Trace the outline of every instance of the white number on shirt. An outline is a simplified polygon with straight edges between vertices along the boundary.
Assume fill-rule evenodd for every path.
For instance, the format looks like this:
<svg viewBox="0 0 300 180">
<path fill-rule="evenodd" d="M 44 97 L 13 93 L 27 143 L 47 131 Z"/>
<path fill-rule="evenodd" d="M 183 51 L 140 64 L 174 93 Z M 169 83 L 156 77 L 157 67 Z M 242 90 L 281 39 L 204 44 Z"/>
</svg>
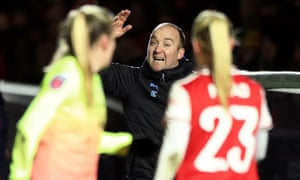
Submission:
<svg viewBox="0 0 300 180">
<path fill-rule="evenodd" d="M 209 172 L 226 171 L 230 169 L 237 173 L 243 173 L 249 170 L 250 164 L 252 159 L 254 155 L 255 147 L 255 137 L 253 134 L 258 122 L 258 114 L 257 110 L 253 107 L 244 105 L 230 105 L 229 110 L 232 118 L 227 114 L 221 106 L 212 106 L 205 109 L 201 114 L 199 118 L 199 124 L 202 129 L 208 132 L 212 132 L 212 134 L 208 141 L 204 147 L 200 152 L 194 162 L 195 167 L 200 171 L 205 172 Z M 238 146 L 234 146 L 229 149 L 226 153 L 226 157 L 217 157 L 217 154 L 228 137 L 232 127 L 233 121 L 244 121 L 243 125 L 238 133 L 238 139 L 240 143 L 244 146 L 245 153 L 242 159 L 242 148 Z M 215 128 L 215 121 L 217 119 L 219 120 L 218 124 Z"/>
</svg>

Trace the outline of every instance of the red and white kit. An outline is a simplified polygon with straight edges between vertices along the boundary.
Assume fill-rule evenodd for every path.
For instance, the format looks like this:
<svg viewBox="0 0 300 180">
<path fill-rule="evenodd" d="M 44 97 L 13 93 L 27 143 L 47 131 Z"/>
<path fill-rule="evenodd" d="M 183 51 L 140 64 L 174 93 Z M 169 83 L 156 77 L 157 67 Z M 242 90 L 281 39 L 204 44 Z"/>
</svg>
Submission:
<svg viewBox="0 0 300 180">
<path fill-rule="evenodd" d="M 239 70 L 232 69 L 233 85 L 229 101 L 229 113 L 221 106 L 217 94 L 216 89 L 208 69 L 202 69 L 175 83 L 171 89 L 168 107 L 166 111 L 165 118 L 168 125 L 164 139 L 164 142 L 158 164 L 156 179 L 171 179 L 175 176 L 177 180 L 220 179 L 225 180 L 229 179 L 242 180 L 254 180 L 258 179 L 256 156 L 256 145 L 257 141 L 256 137 L 258 130 L 269 130 L 272 126 L 272 120 L 266 102 L 264 89 L 258 83 L 247 77 L 239 74 Z"/>
</svg>

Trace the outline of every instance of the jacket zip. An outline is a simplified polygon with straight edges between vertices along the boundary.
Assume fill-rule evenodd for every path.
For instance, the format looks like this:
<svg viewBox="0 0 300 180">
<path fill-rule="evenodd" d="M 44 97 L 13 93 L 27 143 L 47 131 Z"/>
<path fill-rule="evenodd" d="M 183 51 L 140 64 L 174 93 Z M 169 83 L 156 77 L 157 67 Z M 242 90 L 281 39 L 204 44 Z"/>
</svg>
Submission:
<svg viewBox="0 0 300 180">
<path fill-rule="evenodd" d="M 162 75 L 160 79 L 160 82 L 163 82 L 164 84 L 165 80 L 165 73 L 162 73 Z"/>
</svg>

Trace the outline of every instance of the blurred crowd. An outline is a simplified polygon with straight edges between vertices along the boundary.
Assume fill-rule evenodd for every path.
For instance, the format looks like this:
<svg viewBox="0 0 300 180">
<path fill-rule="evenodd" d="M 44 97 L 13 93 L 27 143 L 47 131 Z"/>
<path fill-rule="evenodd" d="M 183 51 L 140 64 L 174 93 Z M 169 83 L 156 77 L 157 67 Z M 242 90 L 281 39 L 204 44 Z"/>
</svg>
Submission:
<svg viewBox="0 0 300 180">
<path fill-rule="evenodd" d="M 130 9 L 132 12 L 128 23 L 134 24 L 134 29 L 118 40 L 118 46 L 115 53 L 114 61 L 135 65 L 140 65 L 144 59 L 146 53 L 147 41 L 151 30 L 160 22 L 167 21 L 177 24 L 183 28 L 188 38 L 193 17 L 201 10 L 206 8 L 219 9 L 226 13 L 233 21 L 236 35 L 239 41 L 239 45 L 235 50 L 235 64 L 242 69 L 253 70 L 300 70 L 300 39 L 298 34 L 299 30 L 298 22 L 300 13 L 300 0 L 234 0 L 229 3 L 225 1 L 218 0 L 208 1 L 184 0 L 167 0 L 163 1 L 157 0 L 72 0 L 13 0 L 1 2 L 0 10 L 0 78 L 17 82 L 33 83 L 35 84 L 40 82 L 43 72 L 43 68 L 50 60 L 56 45 L 57 29 L 61 21 L 65 16 L 68 10 L 85 3 L 95 3 L 106 6 L 116 13 L 125 8 Z M 188 40 L 186 45 L 187 51 L 186 56 L 192 58 L 189 41 Z"/>
</svg>

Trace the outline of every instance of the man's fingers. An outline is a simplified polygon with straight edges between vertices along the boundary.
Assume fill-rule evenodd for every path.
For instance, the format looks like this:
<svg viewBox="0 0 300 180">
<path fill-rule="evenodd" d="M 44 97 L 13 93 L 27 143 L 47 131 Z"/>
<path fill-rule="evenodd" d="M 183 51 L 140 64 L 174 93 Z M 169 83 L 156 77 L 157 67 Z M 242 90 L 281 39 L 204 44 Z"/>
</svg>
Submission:
<svg viewBox="0 0 300 180">
<path fill-rule="evenodd" d="M 115 16 L 114 21 L 121 21 L 125 22 L 129 16 L 131 12 L 130 10 L 123 10 L 121 11 Z"/>
<path fill-rule="evenodd" d="M 132 29 L 133 26 L 131 25 L 127 25 L 123 28 L 123 32 L 126 32 Z"/>
<path fill-rule="evenodd" d="M 132 29 L 134 27 L 130 24 L 126 25 L 124 25 L 129 16 L 131 12 L 130 10 L 126 9 L 121 11 L 114 17 L 113 24 L 111 25 L 113 25 L 115 37 L 119 37 L 123 35 L 128 31 Z"/>
<path fill-rule="evenodd" d="M 113 26 L 117 26 L 122 27 L 124 24 L 124 22 L 120 20 L 117 20 L 113 22 Z M 122 28 L 127 31 L 131 29 L 132 29 L 133 26 L 130 24 L 129 24 L 124 27 Z"/>
</svg>

